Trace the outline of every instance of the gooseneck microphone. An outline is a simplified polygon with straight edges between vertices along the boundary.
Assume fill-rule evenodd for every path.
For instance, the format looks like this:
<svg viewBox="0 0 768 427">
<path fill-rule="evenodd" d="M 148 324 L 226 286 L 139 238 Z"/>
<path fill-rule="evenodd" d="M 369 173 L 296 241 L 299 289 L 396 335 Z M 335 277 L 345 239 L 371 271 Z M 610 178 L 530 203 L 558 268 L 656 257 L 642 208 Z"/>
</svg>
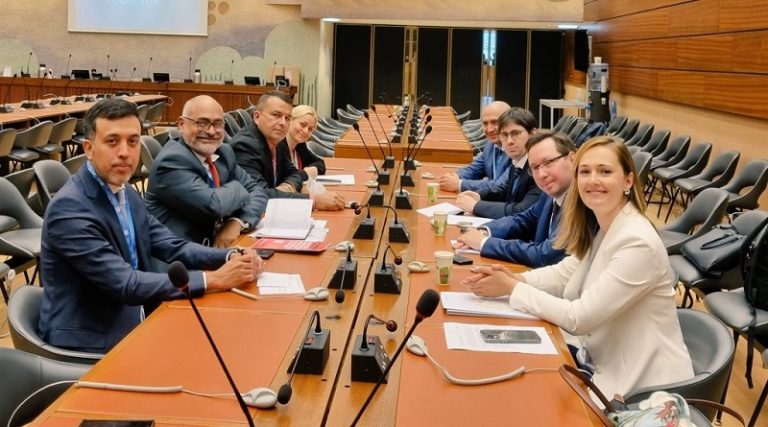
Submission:
<svg viewBox="0 0 768 427">
<path fill-rule="evenodd" d="M 136 67 L 133 67 L 131 74 L 128 80 L 129 82 L 133 80 L 134 75 L 137 69 Z"/>
<path fill-rule="evenodd" d="M 365 150 L 368 156 L 371 161 L 375 171 L 377 174 L 377 180 L 378 184 L 383 185 L 388 185 L 390 181 L 390 175 L 389 171 L 383 170 L 379 170 L 371 153 L 364 139 L 360 130 L 359 124 L 356 122 L 352 124 L 354 129 L 358 134 Z"/>
<path fill-rule="evenodd" d="M 410 170 L 415 170 L 415 159 L 416 155 L 420 149 L 424 142 L 427 136 L 431 133 L 433 129 L 431 125 L 427 125 L 424 130 L 423 134 L 421 135 L 420 142 L 418 139 L 416 146 L 412 151 L 406 158 L 404 162 L 404 173 Z"/>
<path fill-rule="evenodd" d="M 110 64 L 110 54 L 107 54 L 106 61 L 106 71 L 107 69 L 109 73 L 111 73 Z"/>
<path fill-rule="evenodd" d="M 61 75 L 61 78 L 64 79 L 68 79 L 70 78 L 70 74 L 69 72 L 72 54 L 69 54 L 68 57 L 66 69 L 65 73 Z"/>
<path fill-rule="evenodd" d="M 312 314 L 309 324 L 298 349 L 294 357 L 288 381 L 279 388 L 277 395 L 277 399 L 279 403 L 284 405 L 288 403 L 292 396 L 292 387 L 291 383 L 300 359 L 305 342 L 307 341 L 311 333 L 318 335 L 322 334 L 322 330 L 320 324 L 320 315 L 318 310 L 315 310 Z M 316 325 L 314 331 L 312 331 L 312 324 Z"/>
<path fill-rule="evenodd" d="M 408 331 L 396 351 L 387 367 L 379 378 L 371 392 L 350 426 L 355 427 L 364 413 L 378 389 L 386 377 L 405 346 L 408 340 L 413 334 L 416 328 L 424 319 L 429 317 L 433 314 L 440 302 L 440 296 L 434 289 L 426 289 L 417 302 L 416 309 L 417 312 L 414 323 Z"/>
<path fill-rule="evenodd" d="M 254 426 L 253 420 L 242 397 L 206 325 L 195 304 L 188 287 L 189 279 L 189 274 L 184 264 L 179 261 L 175 261 L 169 266 L 167 274 L 174 287 L 181 290 L 185 293 L 196 316 L 222 368 L 239 404 L 241 409 L 247 420 L 250 427 Z"/>
<path fill-rule="evenodd" d="M 389 332 L 395 332 L 398 327 L 397 323 L 393 320 L 384 320 L 372 314 L 367 317 L 365 324 L 362 337 L 363 335 L 362 341 L 360 347 L 361 350 L 368 350 L 368 327 L 372 320 L 379 324 L 384 324 L 386 328 Z"/>
<path fill-rule="evenodd" d="M 387 205 L 380 206 L 389 209 L 394 213 L 394 218 L 392 222 L 389 227 L 389 241 L 396 243 L 410 243 L 410 234 L 407 229 L 404 222 L 400 222 L 397 213 L 396 209 L 391 206 Z"/>
<path fill-rule="evenodd" d="M 387 253 L 387 252 L 391 252 L 394 256 L 394 257 L 393 261 L 395 265 L 401 265 L 403 261 L 401 256 L 395 254 L 393 249 L 392 249 L 390 245 L 387 245 L 387 247 L 384 252 L 381 265 L 381 271 L 386 271 L 387 267 L 386 259 Z"/>
<path fill-rule="evenodd" d="M 31 75 L 30 72 L 30 63 L 33 52 L 29 52 L 27 64 L 27 68 L 26 77 L 28 77 Z M 22 77 L 24 77 L 23 74 Z"/>
<path fill-rule="evenodd" d="M 373 240 L 375 235 L 375 218 L 371 217 L 370 210 L 370 202 L 363 205 L 358 204 L 357 202 L 353 202 L 352 207 L 356 215 L 361 215 L 363 207 L 367 207 L 367 216 L 361 220 L 353 236 L 353 239 L 358 239 Z"/>
<path fill-rule="evenodd" d="M 189 57 L 188 72 L 188 79 L 191 83 L 192 79 L 192 57 Z"/>
<path fill-rule="evenodd" d="M 375 270 L 374 279 L 374 292 L 376 293 L 401 294 L 402 281 L 399 273 L 395 267 L 401 265 L 403 261 L 402 257 L 396 254 L 389 244 L 383 254 L 381 266 Z M 394 256 L 393 263 L 387 263 L 387 253 L 389 250 Z"/>
<path fill-rule="evenodd" d="M 154 58 L 150 56 L 149 58 L 147 76 L 147 81 L 151 81 L 151 68 L 153 59 Z"/>
<path fill-rule="evenodd" d="M 388 145 L 389 149 L 389 157 L 390 157 L 394 160 L 391 137 L 390 139 L 388 133 L 384 127 L 382 122 L 378 114 L 374 114 L 378 122 L 380 128 L 384 135 Z M 370 108 L 374 113 L 376 113 L 376 109 L 375 105 L 371 105 Z"/>
<path fill-rule="evenodd" d="M 380 140 L 377 135 L 374 127 L 370 118 L 370 113 L 369 115 L 368 111 L 363 111 L 363 115 L 366 119 L 368 122 L 374 137 L 376 141 L 376 144 L 380 150 L 381 153 L 384 158 L 386 158 L 386 154 L 382 148 L 381 147 Z M 386 170 L 388 167 L 386 163 L 388 162 L 384 162 L 381 167 Z"/>
</svg>

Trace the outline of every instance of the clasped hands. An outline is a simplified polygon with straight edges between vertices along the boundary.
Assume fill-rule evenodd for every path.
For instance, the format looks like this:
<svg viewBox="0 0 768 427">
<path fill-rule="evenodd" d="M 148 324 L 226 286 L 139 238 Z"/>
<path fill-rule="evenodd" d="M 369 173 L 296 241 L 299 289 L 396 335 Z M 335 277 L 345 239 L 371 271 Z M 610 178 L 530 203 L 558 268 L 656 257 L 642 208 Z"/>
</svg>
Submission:
<svg viewBox="0 0 768 427">
<path fill-rule="evenodd" d="M 471 269 L 473 274 L 462 280 L 461 284 L 469 288 L 477 296 L 492 298 L 509 295 L 511 294 L 515 287 L 522 279 L 520 275 L 512 272 L 507 268 L 497 264 L 487 266 L 476 266 Z"/>
<path fill-rule="evenodd" d="M 239 287 L 246 284 L 254 282 L 265 268 L 265 261 L 251 248 L 239 249 L 231 253 L 228 261 L 215 271 L 206 272 L 207 290 L 227 290 L 234 287 Z"/>
</svg>

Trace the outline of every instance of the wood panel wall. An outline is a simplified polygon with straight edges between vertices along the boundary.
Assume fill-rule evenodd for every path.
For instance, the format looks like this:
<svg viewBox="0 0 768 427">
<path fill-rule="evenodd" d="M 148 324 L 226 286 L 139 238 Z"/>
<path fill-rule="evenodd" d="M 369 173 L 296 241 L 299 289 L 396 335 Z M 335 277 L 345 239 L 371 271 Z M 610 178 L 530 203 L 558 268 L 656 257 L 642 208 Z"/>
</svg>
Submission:
<svg viewBox="0 0 768 427">
<path fill-rule="evenodd" d="M 612 91 L 752 117 L 767 119 L 768 114 L 768 8 L 763 0 L 584 0 L 584 20 L 595 22 L 588 27 L 593 39 L 593 56 L 600 56 L 611 66 L 610 85 Z"/>
</svg>

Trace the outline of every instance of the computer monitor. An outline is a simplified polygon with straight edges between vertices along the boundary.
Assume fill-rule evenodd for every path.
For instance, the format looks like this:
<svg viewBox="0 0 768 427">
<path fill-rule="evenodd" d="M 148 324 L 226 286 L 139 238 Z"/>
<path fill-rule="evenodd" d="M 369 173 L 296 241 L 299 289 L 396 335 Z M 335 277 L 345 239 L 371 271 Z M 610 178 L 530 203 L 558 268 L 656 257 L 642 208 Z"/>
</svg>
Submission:
<svg viewBox="0 0 768 427">
<path fill-rule="evenodd" d="M 290 81 L 283 75 L 276 75 L 275 77 L 275 81 L 276 85 L 284 86 L 288 86 L 290 85 Z"/>
<path fill-rule="evenodd" d="M 89 70 L 79 69 L 73 69 L 71 75 L 72 73 L 73 78 L 77 80 L 86 80 L 91 78 Z"/>
<path fill-rule="evenodd" d="M 244 80 L 246 85 L 257 85 L 257 86 L 261 84 L 260 79 L 259 77 L 249 76 L 244 76 Z"/>
<path fill-rule="evenodd" d="M 170 78 L 169 73 L 153 73 L 153 81 L 156 82 L 169 82 Z"/>
</svg>

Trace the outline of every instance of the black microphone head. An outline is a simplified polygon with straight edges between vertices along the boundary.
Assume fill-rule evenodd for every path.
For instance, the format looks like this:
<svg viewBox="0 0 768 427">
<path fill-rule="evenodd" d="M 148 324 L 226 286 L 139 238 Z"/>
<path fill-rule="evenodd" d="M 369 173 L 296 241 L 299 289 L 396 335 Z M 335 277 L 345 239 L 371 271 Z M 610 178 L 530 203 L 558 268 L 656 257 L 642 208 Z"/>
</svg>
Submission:
<svg viewBox="0 0 768 427">
<path fill-rule="evenodd" d="M 362 206 L 360 206 L 355 203 L 353 204 L 354 212 L 356 215 L 360 215 L 362 212 Z"/>
<path fill-rule="evenodd" d="M 403 261 L 402 257 L 400 256 L 395 256 L 394 261 L 393 259 L 394 264 L 399 265 L 401 265 Z"/>
<path fill-rule="evenodd" d="M 135 67 L 133 67 L 133 71 L 136 71 L 137 68 Z"/>
<path fill-rule="evenodd" d="M 335 294 L 335 301 L 340 304 L 344 302 L 345 298 L 345 292 L 341 288 L 337 290 Z"/>
<path fill-rule="evenodd" d="M 364 110 L 363 115 L 366 119 L 369 119 L 369 113 L 366 111 L 365 112 Z"/>
<path fill-rule="evenodd" d="M 440 301 L 440 296 L 435 290 L 431 289 L 426 289 L 422 294 L 418 301 L 416 306 L 416 310 L 419 316 L 423 318 L 429 317 L 433 314 L 437 307 Z"/>
<path fill-rule="evenodd" d="M 354 130 L 359 132 L 359 124 L 356 122 L 352 124 L 352 126 L 354 129 Z"/>
<path fill-rule="evenodd" d="M 189 274 L 184 264 L 180 261 L 173 261 L 168 268 L 167 274 L 173 286 L 179 289 L 183 289 L 186 288 L 189 282 Z"/>
<path fill-rule="evenodd" d="M 149 58 L 151 62 L 153 59 L 152 57 Z"/>
<path fill-rule="evenodd" d="M 376 108 L 375 105 L 371 104 L 369 108 L 371 111 L 376 112 Z"/>
<path fill-rule="evenodd" d="M 292 396 L 292 388 L 290 384 L 286 383 L 281 386 L 277 394 L 277 400 L 280 404 L 284 405 L 288 403 Z"/>
<path fill-rule="evenodd" d="M 431 125 L 427 125 L 425 129 L 425 136 L 432 132 L 432 127 Z"/>
<path fill-rule="evenodd" d="M 393 320 L 389 320 L 385 322 L 386 328 L 389 332 L 394 332 L 396 331 L 398 327 L 397 323 Z"/>
<path fill-rule="evenodd" d="M 432 118 L 432 115 L 427 115 L 425 119 L 425 123 L 427 123 L 431 122 Z"/>
<path fill-rule="evenodd" d="M 424 112 L 425 115 L 429 114 L 431 110 L 430 107 L 427 107 Z"/>
</svg>

